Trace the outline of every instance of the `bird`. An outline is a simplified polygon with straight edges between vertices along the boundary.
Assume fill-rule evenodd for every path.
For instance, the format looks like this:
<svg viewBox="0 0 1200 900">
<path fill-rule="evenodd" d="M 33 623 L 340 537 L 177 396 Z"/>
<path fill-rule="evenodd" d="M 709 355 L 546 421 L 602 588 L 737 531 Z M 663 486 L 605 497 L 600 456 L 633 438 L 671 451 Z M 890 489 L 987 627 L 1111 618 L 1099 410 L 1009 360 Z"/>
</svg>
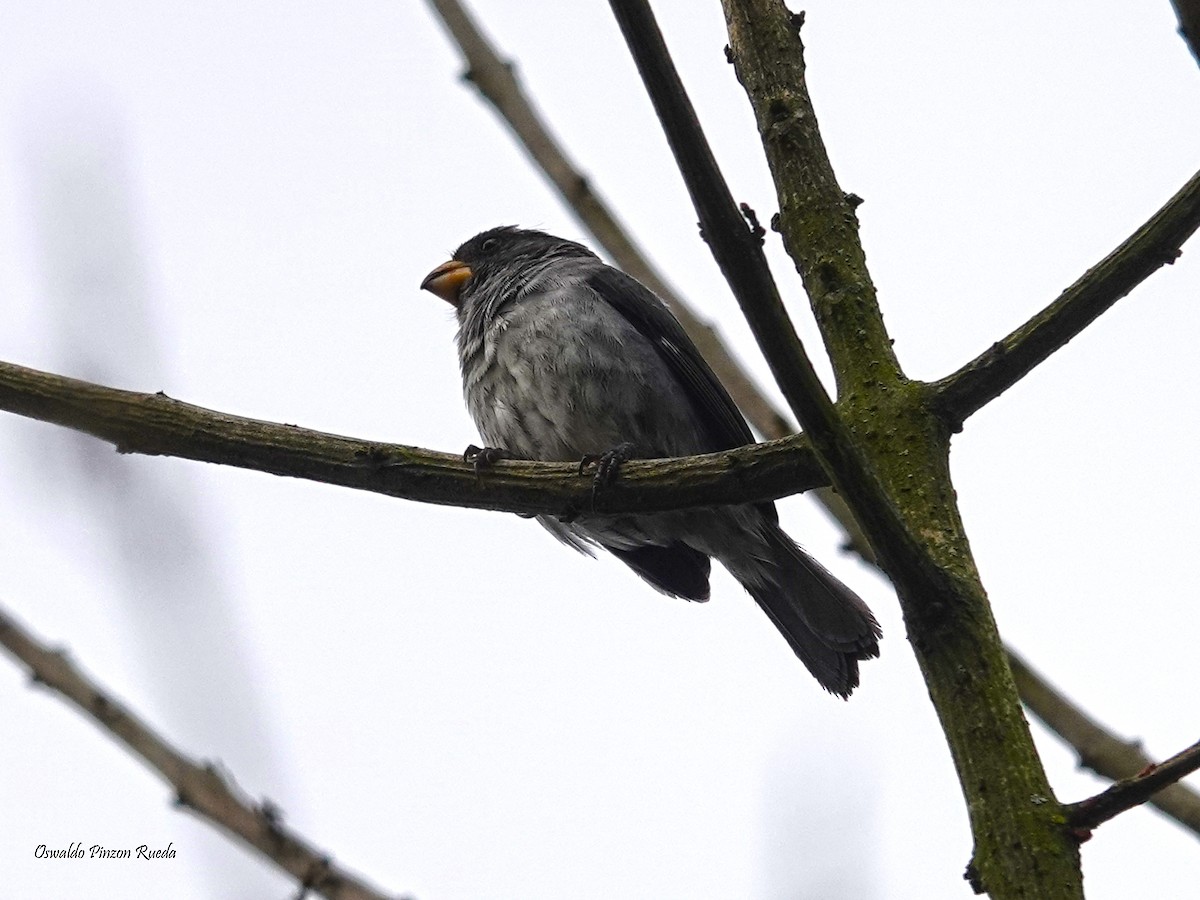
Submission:
<svg viewBox="0 0 1200 900">
<path fill-rule="evenodd" d="M 458 324 L 456 339 L 466 404 L 486 447 L 469 447 L 466 456 L 480 468 L 505 458 L 598 464 L 597 479 L 619 478 L 619 465 L 630 458 L 663 458 L 717 452 L 754 443 L 753 435 L 734 402 L 666 305 L 637 279 L 607 264 L 584 245 L 537 230 L 502 225 L 474 235 L 424 278 L 421 287 L 452 305 Z M 717 559 L 757 602 L 819 684 L 831 694 L 847 699 L 859 683 L 859 662 L 878 656 L 881 629 L 866 603 L 802 549 L 781 528 L 774 503 L 765 502 L 650 513 L 608 514 L 585 511 L 571 517 L 537 516 L 538 521 L 563 543 L 591 556 L 596 548 L 610 552 L 661 593 L 700 603 L 709 599 L 711 560 Z"/>
</svg>

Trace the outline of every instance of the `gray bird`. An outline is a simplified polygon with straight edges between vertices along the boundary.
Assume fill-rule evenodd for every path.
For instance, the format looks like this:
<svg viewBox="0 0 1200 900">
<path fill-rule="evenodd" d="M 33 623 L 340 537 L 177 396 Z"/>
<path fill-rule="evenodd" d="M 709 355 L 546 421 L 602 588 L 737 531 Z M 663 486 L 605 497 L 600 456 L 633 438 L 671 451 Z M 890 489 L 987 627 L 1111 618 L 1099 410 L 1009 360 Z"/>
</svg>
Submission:
<svg viewBox="0 0 1200 900">
<path fill-rule="evenodd" d="M 601 462 L 598 477 L 611 477 L 624 459 L 676 457 L 731 449 L 754 442 L 744 418 L 667 307 L 639 281 L 605 264 L 583 245 L 536 231 L 501 226 L 475 235 L 425 278 L 421 286 L 455 306 L 459 326 L 457 339 L 466 403 L 487 447 L 470 451 L 481 466 L 507 456 L 532 460 Z M 859 683 L 858 661 L 878 656 L 879 625 L 864 602 L 802 550 L 781 530 L 773 502 L 648 514 L 609 515 L 583 514 L 569 521 L 543 515 L 537 519 L 561 541 L 589 555 L 594 545 L 609 551 L 662 593 L 695 601 L 709 599 L 710 558 L 719 559 L 765 611 L 804 664 L 826 690 L 846 698 Z"/>
</svg>

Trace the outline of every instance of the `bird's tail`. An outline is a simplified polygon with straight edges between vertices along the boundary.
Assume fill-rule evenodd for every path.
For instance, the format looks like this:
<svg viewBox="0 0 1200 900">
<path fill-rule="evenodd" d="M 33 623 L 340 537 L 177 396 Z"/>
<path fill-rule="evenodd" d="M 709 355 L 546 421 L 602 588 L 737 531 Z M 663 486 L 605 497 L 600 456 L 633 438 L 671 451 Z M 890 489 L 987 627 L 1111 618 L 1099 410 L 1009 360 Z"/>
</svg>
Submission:
<svg viewBox="0 0 1200 900">
<path fill-rule="evenodd" d="M 801 549 L 774 523 L 764 519 L 761 532 L 768 552 L 727 565 L 784 636 L 798 657 L 827 691 L 846 698 L 859 683 L 858 662 L 878 656 L 879 625 L 865 602 Z"/>
</svg>

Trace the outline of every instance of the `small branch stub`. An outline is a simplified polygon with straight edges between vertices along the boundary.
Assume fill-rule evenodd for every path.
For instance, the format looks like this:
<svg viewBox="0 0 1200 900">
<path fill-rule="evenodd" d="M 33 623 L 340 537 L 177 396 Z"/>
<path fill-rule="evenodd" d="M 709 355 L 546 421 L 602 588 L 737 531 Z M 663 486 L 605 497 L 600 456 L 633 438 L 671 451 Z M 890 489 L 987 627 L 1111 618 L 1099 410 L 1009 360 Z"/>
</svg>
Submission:
<svg viewBox="0 0 1200 900">
<path fill-rule="evenodd" d="M 1100 794 L 1066 807 L 1068 824 L 1074 829 L 1088 831 L 1121 813 L 1148 801 L 1158 792 L 1173 785 L 1184 777 L 1200 768 L 1200 740 L 1186 749 L 1160 764 L 1152 764 L 1135 776 L 1118 782 Z"/>
</svg>

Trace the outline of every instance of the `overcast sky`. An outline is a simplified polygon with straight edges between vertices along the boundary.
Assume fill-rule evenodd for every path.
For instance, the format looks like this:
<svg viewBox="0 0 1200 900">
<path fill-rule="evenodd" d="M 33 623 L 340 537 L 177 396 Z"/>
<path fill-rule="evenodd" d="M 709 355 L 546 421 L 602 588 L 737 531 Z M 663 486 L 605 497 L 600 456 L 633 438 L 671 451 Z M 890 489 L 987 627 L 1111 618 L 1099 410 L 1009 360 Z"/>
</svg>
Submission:
<svg viewBox="0 0 1200 900">
<path fill-rule="evenodd" d="M 426 900 L 639 898 L 940 900 L 970 896 L 961 877 L 972 843 L 953 770 L 888 585 L 838 548 L 839 535 L 804 497 L 779 504 L 788 531 L 872 603 L 886 636 L 850 703 L 824 695 L 737 584 L 722 571 L 705 607 L 659 597 L 614 559 L 587 560 L 515 516 L 427 506 L 233 469 L 127 456 L 49 426 L 0 417 L 0 602 L 198 758 L 218 759 L 252 797 L 270 796 L 300 832 L 385 890 Z M 210 408 L 350 435 L 457 452 L 478 438 L 462 404 L 450 308 L 417 285 L 459 242 L 491 224 L 517 223 L 587 240 L 486 107 L 459 81 L 459 57 L 424 4 L 72 2 L 4 3 L 0 21 L 0 359 L 169 395 Z M 866 253 L 902 365 L 917 379 L 944 376 L 1028 318 L 1141 224 L 1193 173 L 1200 156 L 1200 77 L 1166 1 L 979 4 L 809 1 L 804 35 L 813 99 L 842 188 L 858 193 Z M 1191 248 L 1023 382 L 968 422 L 951 458 L 964 519 L 1004 637 L 1096 717 L 1163 757 L 1196 740 L 1197 344 L 1197 255 Z M 0 861 L 6 898 L 288 897 L 289 886 L 183 812 L 152 774 L 7 662 L 0 662 Z M 765 385 L 769 378 L 708 251 L 606 4 L 478 0 L 474 7 L 572 152 L 680 291 L 720 330 Z M 776 206 L 748 106 L 721 49 L 727 41 L 717 0 L 659 0 L 655 8 L 735 195 L 768 219 Z M 1200 874 L 1196 839 L 1148 809 L 1105 824 L 1082 850 L 1090 899 L 1191 896 Z M 174 844 L 173 861 L 36 861 L 34 848 L 75 842 L 113 847 Z M 1053 785 L 1065 801 L 1102 789 L 1055 738 L 1035 727 Z M 74 287 L 99 285 L 86 313 L 64 308 L 63 235 L 114 271 L 75 273 Z M 766 243 L 803 338 L 820 348 L 798 281 L 772 234 Z"/>
</svg>

